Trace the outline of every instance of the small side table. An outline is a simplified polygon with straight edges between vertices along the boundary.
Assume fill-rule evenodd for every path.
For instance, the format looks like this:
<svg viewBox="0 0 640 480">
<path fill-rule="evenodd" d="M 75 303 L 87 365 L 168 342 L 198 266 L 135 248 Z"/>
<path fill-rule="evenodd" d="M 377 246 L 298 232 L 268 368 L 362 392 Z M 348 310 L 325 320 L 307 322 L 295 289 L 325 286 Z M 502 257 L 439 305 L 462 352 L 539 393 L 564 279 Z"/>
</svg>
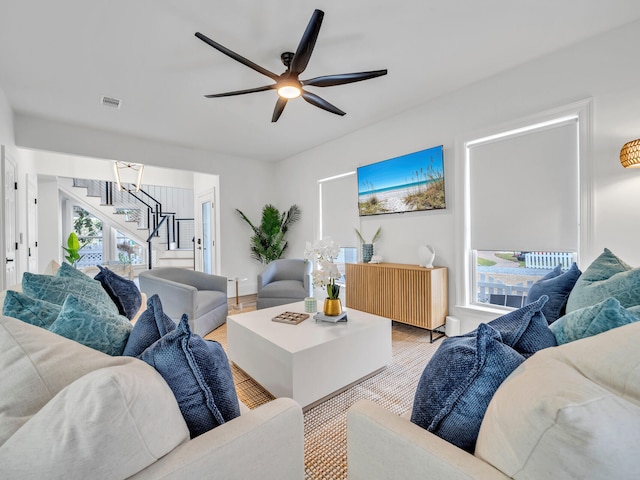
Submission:
<svg viewBox="0 0 640 480">
<path fill-rule="evenodd" d="M 239 282 L 248 280 L 247 278 L 235 277 L 232 278 L 229 278 L 228 281 L 231 282 L 235 281 L 235 304 L 231 306 L 231 307 L 240 311 L 243 307 L 241 303 L 239 303 Z"/>
</svg>

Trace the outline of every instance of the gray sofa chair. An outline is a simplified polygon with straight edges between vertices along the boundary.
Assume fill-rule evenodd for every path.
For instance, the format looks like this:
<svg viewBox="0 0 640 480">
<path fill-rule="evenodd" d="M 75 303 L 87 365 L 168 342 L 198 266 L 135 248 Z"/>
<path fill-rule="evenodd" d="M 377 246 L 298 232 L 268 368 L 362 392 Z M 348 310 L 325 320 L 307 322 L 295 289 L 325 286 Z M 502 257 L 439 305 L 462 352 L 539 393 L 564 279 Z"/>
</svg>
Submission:
<svg viewBox="0 0 640 480">
<path fill-rule="evenodd" d="M 184 313 L 188 315 L 191 330 L 202 337 L 226 322 L 228 311 L 227 286 L 227 278 L 220 276 L 174 267 L 166 267 L 143 271 L 139 275 L 140 290 L 149 297 L 158 293 L 164 312 L 177 323 Z"/>
<path fill-rule="evenodd" d="M 306 260 L 300 259 L 279 259 L 271 262 L 262 273 L 258 275 L 257 309 L 266 308 L 300 301 L 312 295 L 312 281 L 311 277 L 312 263 Z"/>
</svg>

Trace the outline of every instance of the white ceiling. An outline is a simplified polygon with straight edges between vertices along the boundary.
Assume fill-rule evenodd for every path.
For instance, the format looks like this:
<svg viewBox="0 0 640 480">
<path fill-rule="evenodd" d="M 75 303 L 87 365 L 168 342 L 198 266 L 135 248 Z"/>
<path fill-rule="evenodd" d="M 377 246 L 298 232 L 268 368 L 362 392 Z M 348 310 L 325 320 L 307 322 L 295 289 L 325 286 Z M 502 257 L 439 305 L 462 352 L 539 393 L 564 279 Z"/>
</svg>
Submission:
<svg viewBox="0 0 640 480">
<path fill-rule="evenodd" d="M 318 0 L 311 2 L 296 0 L 121 0 L 99 1 L 75 0 L 0 0 L 0 84 L 15 112 L 271 162 L 285 158 L 394 115 L 426 101 L 578 41 L 640 19 L 639 0 Z M 300 100 L 290 101 L 278 123 L 270 123 L 277 93 L 270 91 L 217 99 L 205 99 L 203 95 L 267 85 L 272 81 L 199 41 L 194 35 L 197 30 L 269 70 L 282 73 L 281 52 L 294 51 L 315 7 L 325 11 L 324 22 L 308 68 L 301 78 L 387 68 L 389 75 L 351 85 L 309 89 L 348 113 L 341 118 Z M 119 111 L 99 105 L 102 94 L 122 99 Z"/>
</svg>

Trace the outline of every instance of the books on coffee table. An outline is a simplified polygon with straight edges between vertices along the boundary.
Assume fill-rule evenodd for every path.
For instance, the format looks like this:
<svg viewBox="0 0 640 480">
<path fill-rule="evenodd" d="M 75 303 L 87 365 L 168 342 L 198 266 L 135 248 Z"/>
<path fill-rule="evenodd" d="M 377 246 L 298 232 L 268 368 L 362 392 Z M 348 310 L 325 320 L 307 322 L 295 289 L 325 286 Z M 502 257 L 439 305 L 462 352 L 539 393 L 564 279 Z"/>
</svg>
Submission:
<svg viewBox="0 0 640 480">
<path fill-rule="evenodd" d="M 313 317 L 316 321 L 321 321 L 334 323 L 341 322 L 346 322 L 347 320 L 347 314 L 346 312 L 342 312 L 342 313 L 336 316 L 328 316 L 321 312 L 319 312 Z"/>
</svg>

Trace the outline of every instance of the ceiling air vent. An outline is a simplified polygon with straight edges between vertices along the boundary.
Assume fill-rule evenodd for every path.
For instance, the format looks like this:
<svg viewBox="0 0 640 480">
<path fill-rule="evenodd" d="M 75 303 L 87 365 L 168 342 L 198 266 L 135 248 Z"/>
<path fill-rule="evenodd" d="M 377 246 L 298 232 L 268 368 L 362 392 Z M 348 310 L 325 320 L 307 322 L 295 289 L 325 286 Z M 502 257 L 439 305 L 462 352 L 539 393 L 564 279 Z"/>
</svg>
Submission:
<svg viewBox="0 0 640 480">
<path fill-rule="evenodd" d="M 121 104 L 121 100 L 116 98 L 106 96 L 102 96 L 101 99 L 101 104 L 104 106 L 119 109 Z"/>
</svg>

